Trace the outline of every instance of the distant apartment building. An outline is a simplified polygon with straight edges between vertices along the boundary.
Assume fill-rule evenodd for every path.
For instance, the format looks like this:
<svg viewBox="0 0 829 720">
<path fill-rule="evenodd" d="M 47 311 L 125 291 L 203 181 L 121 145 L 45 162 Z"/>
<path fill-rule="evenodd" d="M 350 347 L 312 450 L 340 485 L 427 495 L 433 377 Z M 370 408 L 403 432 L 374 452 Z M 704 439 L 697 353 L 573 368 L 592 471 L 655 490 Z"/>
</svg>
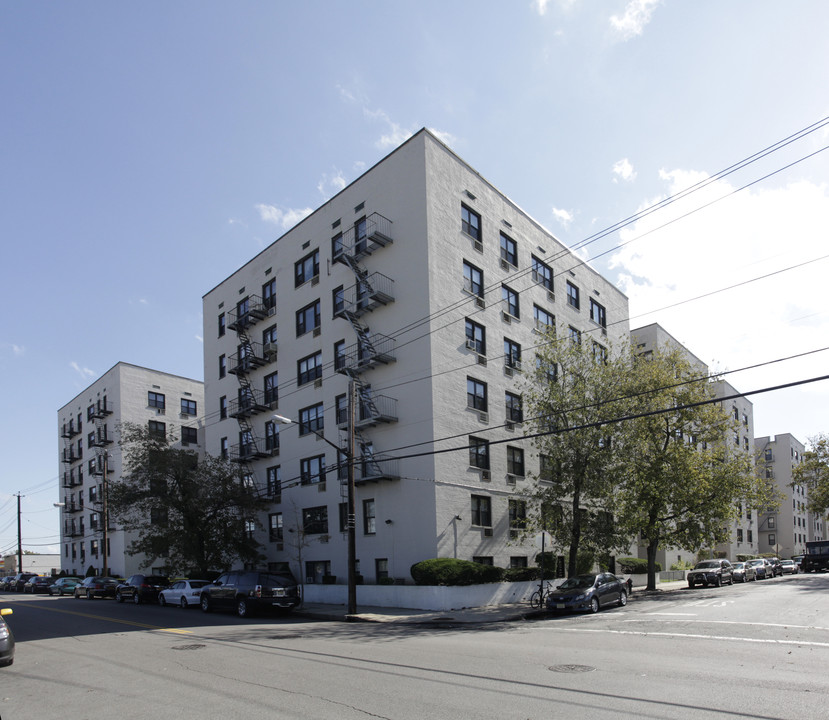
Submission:
<svg viewBox="0 0 829 720">
<path fill-rule="evenodd" d="M 288 562 L 305 582 L 344 581 L 347 571 L 346 528 L 355 522 L 359 570 L 366 583 L 408 577 L 411 564 L 432 557 L 454 557 L 507 567 L 533 566 L 537 548 L 520 537 L 528 510 L 531 475 L 539 471 L 539 455 L 523 437 L 522 383 L 548 328 L 600 351 L 628 336 L 628 299 L 427 130 L 421 130 L 204 296 L 205 397 L 207 405 L 206 450 L 236 462 L 272 503 L 259 528 L 248 527 L 262 542 L 268 564 Z M 349 453 L 354 461 L 356 518 L 348 517 L 345 490 Z M 354 445 L 350 454 L 346 431 L 353 426 Z M 354 413 L 349 412 L 349 391 L 354 389 Z M 295 422 L 282 425 L 277 414 Z"/>
<path fill-rule="evenodd" d="M 726 381 L 720 380 L 715 385 L 716 396 L 723 399 L 723 407 L 734 419 L 737 429 L 729 432 L 729 436 L 725 438 L 727 444 L 753 458 L 754 437 L 753 404 Z M 699 548 L 734 561 L 740 556 L 758 554 L 758 512 L 743 501 L 737 503 L 738 516 L 729 526 L 729 539 L 714 548 Z M 698 358 L 686 347 L 657 323 L 631 330 L 631 341 L 634 351 L 640 354 L 652 353 L 657 347 L 679 348 L 693 367 L 699 370 L 700 376 L 706 376 L 709 371 L 708 365 Z M 698 551 L 670 548 L 660 548 L 657 554 L 657 560 L 665 570 L 675 563 L 695 563 Z M 640 557 L 646 557 L 646 549 L 643 545 L 638 551 Z"/>
<path fill-rule="evenodd" d="M 71 574 L 84 575 L 90 567 L 96 572 L 102 572 L 106 551 L 106 566 L 111 575 L 126 576 L 147 568 L 143 557 L 127 554 L 131 537 L 110 521 L 104 533 L 105 500 L 108 484 L 121 476 L 122 461 L 117 428 L 123 423 L 139 424 L 160 435 L 172 432 L 182 445 L 200 448 L 204 440 L 204 401 L 203 384 L 199 381 L 119 362 L 58 411 L 58 432 L 60 448 L 60 494 L 58 502 L 61 512 L 61 568 Z"/>
<path fill-rule="evenodd" d="M 766 436 L 755 439 L 757 471 L 781 497 L 779 508 L 761 513 L 759 526 L 760 552 L 785 558 L 805 553 L 805 542 L 826 539 L 826 518 L 808 511 L 808 486 L 793 483 L 793 469 L 803 461 L 804 445 L 790 434 L 778 434 L 774 436 Z"/>
</svg>

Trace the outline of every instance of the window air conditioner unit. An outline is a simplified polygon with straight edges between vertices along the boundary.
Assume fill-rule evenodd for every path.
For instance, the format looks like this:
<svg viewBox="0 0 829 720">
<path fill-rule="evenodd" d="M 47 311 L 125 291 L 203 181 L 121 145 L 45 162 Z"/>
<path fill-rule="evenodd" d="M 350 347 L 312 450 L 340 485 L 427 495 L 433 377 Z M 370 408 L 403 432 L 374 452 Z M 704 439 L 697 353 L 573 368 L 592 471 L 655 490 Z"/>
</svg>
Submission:
<svg viewBox="0 0 829 720">
<path fill-rule="evenodd" d="M 322 380 L 323 379 L 319 378 L 314 381 L 314 387 L 317 388 L 321 388 L 322 386 Z"/>
<path fill-rule="evenodd" d="M 479 241 L 473 241 L 473 246 L 475 250 L 479 252 L 483 252 L 483 243 Z"/>
<path fill-rule="evenodd" d="M 517 476 L 513 474 L 507 474 L 506 479 L 506 483 L 509 485 L 514 485 L 516 484 Z"/>
<path fill-rule="evenodd" d="M 506 260 L 502 259 L 501 258 L 500 263 L 501 268 L 505 270 L 509 270 L 510 269 L 510 265 L 509 264 Z"/>
<path fill-rule="evenodd" d="M 510 430 L 512 430 L 514 427 L 514 423 L 510 421 L 506 421 L 505 424 L 505 429 Z"/>
<path fill-rule="evenodd" d="M 485 528 L 483 532 L 484 537 L 492 537 L 493 535 L 493 529 L 491 528 Z"/>
<path fill-rule="evenodd" d="M 479 414 L 479 418 L 481 422 L 488 422 L 488 413 L 486 412 L 480 412 Z"/>
<path fill-rule="evenodd" d="M 490 480 L 491 478 L 491 471 L 486 469 L 482 469 L 484 470 L 481 470 L 481 479 L 484 480 Z"/>
<path fill-rule="evenodd" d="M 487 365 L 487 359 L 485 355 L 481 355 L 479 354 L 477 358 L 478 365 L 479 364 L 485 366 Z"/>
<path fill-rule="evenodd" d="M 474 351 L 478 350 L 477 349 L 477 343 L 475 340 L 471 339 L 467 339 L 466 342 L 466 349 Z"/>
<path fill-rule="evenodd" d="M 502 320 L 507 323 L 511 323 L 512 317 L 508 312 L 504 311 L 502 311 Z"/>
<path fill-rule="evenodd" d="M 167 410 L 160 408 L 156 410 L 158 416 L 159 415 L 165 415 Z"/>
<path fill-rule="evenodd" d="M 313 331 L 313 337 L 317 337 L 320 336 L 321 332 L 321 328 L 319 327 L 315 327 Z"/>
<path fill-rule="evenodd" d="M 311 280 L 311 286 L 314 286 L 318 284 L 319 282 L 319 275 L 315 275 L 317 276 L 313 276 Z"/>
<path fill-rule="evenodd" d="M 476 301 L 475 301 L 477 306 L 482 309 L 485 309 L 486 306 L 484 298 L 480 297 L 476 297 Z"/>
<path fill-rule="evenodd" d="M 554 292 L 550 291 L 549 290 L 547 294 L 549 302 L 555 302 L 555 296 Z"/>
<path fill-rule="evenodd" d="M 512 367 L 508 365 L 504 365 L 504 374 L 508 377 L 513 377 L 514 371 Z"/>
</svg>

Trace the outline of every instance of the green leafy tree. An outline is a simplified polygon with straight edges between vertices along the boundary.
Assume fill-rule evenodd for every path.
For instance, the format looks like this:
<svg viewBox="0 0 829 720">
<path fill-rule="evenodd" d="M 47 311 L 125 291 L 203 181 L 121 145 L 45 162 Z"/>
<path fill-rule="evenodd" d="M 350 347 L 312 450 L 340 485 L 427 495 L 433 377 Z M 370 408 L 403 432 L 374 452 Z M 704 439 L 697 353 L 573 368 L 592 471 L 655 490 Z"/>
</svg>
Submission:
<svg viewBox="0 0 829 720">
<path fill-rule="evenodd" d="M 624 353 L 610 354 L 609 349 L 585 338 L 584 342 L 578 337 L 558 339 L 548 336 L 549 341 L 537 349 L 537 364 L 524 391 L 524 400 L 529 424 L 538 435 L 534 442 L 540 454 L 540 472 L 536 478 L 534 526 L 548 531 L 560 547 L 567 548 L 567 575 L 571 576 L 578 573 L 580 556 L 607 556 L 612 549 L 623 547 L 626 539 L 613 518 L 615 491 L 622 479 L 622 468 L 617 455 L 619 426 L 602 424 L 624 410 L 623 389 L 629 366 Z"/>
<path fill-rule="evenodd" d="M 260 525 L 258 515 L 267 505 L 240 470 L 225 460 L 207 456 L 174 445 L 175 437 L 157 437 L 144 427 L 125 423 L 119 430 L 124 469 L 121 478 L 109 483 L 108 504 L 110 516 L 127 531 L 137 535 L 128 548 L 129 554 L 144 554 L 149 564 L 159 562 L 171 573 L 196 571 L 203 576 L 212 570 L 228 567 L 235 561 L 254 562 L 260 559 L 259 546 L 249 530 Z"/>
<path fill-rule="evenodd" d="M 715 380 L 699 373 L 682 350 L 662 348 L 643 356 L 634 356 L 625 394 L 630 398 L 629 417 L 621 424 L 624 430 L 625 481 L 621 484 L 616 498 L 617 519 L 633 533 L 640 535 L 646 544 L 648 563 L 648 589 L 655 589 L 657 549 L 661 546 L 676 546 L 692 551 L 724 541 L 727 535 L 727 524 L 734 519 L 738 500 L 756 508 L 772 503 L 765 486 L 753 472 L 750 456 L 733 443 L 737 423 L 715 398 Z"/>
<path fill-rule="evenodd" d="M 804 453 L 802 462 L 793 468 L 793 484 L 801 484 L 808 487 L 808 510 L 823 517 L 829 510 L 829 435 L 822 433 L 808 439 L 809 449 Z"/>
</svg>

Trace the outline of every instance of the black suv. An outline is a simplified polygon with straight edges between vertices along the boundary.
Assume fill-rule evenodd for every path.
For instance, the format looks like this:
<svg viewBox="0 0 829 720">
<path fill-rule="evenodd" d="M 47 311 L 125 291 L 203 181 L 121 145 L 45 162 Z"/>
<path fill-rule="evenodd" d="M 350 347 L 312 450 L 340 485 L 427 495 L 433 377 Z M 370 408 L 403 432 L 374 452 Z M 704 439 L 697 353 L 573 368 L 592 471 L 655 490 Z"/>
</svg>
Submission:
<svg viewBox="0 0 829 720">
<path fill-rule="evenodd" d="M 15 575 L 9 585 L 9 589 L 13 592 L 23 592 L 23 589 L 26 582 L 37 575 L 36 573 L 19 573 Z"/>
<path fill-rule="evenodd" d="M 697 582 L 704 586 L 712 585 L 719 586 L 726 583 L 733 584 L 732 566 L 728 560 L 720 559 L 713 559 L 699 562 L 695 565 L 694 569 L 688 572 L 686 576 L 689 588 L 693 588 Z"/>
<path fill-rule="evenodd" d="M 117 586 L 115 593 L 116 602 L 122 602 L 129 600 L 136 604 L 144 602 L 157 602 L 159 591 L 170 586 L 169 577 L 157 575 L 134 574 L 125 581 Z"/>
<path fill-rule="evenodd" d="M 215 609 L 232 610 L 240 617 L 249 617 L 258 611 L 271 610 L 290 611 L 300 603 L 296 580 L 288 570 L 278 572 L 265 570 L 255 571 L 240 570 L 223 573 L 214 582 L 203 587 L 200 598 L 201 611 L 209 612 Z"/>
</svg>

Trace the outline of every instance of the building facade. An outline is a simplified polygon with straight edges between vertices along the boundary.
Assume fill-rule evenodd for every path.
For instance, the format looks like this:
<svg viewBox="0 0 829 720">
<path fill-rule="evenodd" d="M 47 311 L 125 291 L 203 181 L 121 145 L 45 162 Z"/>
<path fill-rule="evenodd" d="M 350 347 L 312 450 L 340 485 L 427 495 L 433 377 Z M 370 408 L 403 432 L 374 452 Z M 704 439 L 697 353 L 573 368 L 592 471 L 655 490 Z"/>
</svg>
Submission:
<svg viewBox="0 0 829 720">
<path fill-rule="evenodd" d="M 753 460 L 754 435 L 753 404 L 726 381 L 718 380 L 714 386 L 716 397 L 723 398 L 723 408 L 733 417 L 735 429 L 730 431 L 726 441 L 736 451 L 744 452 Z M 744 502 L 737 502 L 738 517 L 729 526 L 729 539 L 714 548 L 699 548 L 734 561 L 741 556 L 756 556 L 758 552 L 758 511 Z M 638 354 L 647 354 L 662 346 L 681 350 L 692 367 L 698 370 L 701 377 L 707 376 L 709 372 L 708 365 L 698 358 L 686 347 L 657 323 L 631 330 L 631 344 Z M 698 558 L 698 552 L 674 547 L 659 548 L 657 560 L 665 570 L 676 564 L 694 564 Z M 639 546 L 638 557 L 647 558 L 645 546 Z"/>
<path fill-rule="evenodd" d="M 122 462 L 117 428 L 123 423 L 144 425 L 154 432 L 173 435 L 182 445 L 201 448 L 204 441 L 204 385 L 199 381 L 119 362 L 58 411 L 58 423 L 60 475 L 60 496 L 57 504 L 61 511 L 61 569 L 72 575 L 84 575 L 91 567 L 95 573 L 103 571 L 105 551 L 109 575 L 125 577 L 147 568 L 143 557 L 127 553 L 131 537 L 111 523 L 104 532 L 106 488 L 109 482 L 121 476 Z"/>
<path fill-rule="evenodd" d="M 775 436 L 764 436 L 755 440 L 758 473 L 767 480 L 780 497 L 779 508 L 761 513 L 759 532 L 761 553 L 776 555 L 784 559 L 805 553 L 805 542 L 826 539 L 826 518 L 808 511 L 808 486 L 793 483 L 792 469 L 803 461 L 804 445 L 790 434 L 779 434 Z"/>
<path fill-rule="evenodd" d="M 539 471 L 537 453 L 522 439 L 523 415 L 521 393 L 524 371 L 533 367 L 544 329 L 609 347 L 629 334 L 627 298 L 425 129 L 420 131 L 204 296 L 205 396 L 211 421 L 206 428 L 206 451 L 237 461 L 272 503 L 256 531 L 268 563 L 288 562 L 305 582 L 344 581 L 347 570 L 345 531 L 352 519 L 356 526 L 358 568 L 366 583 L 408 578 L 411 564 L 432 557 L 454 557 L 507 567 L 533 565 L 537 549 L 520 540 L 531 477 Z M 344 485 L 350 454 L 354 461 L 356 517 L 348 518 Z M 349 415 L 349 393 L 355 397 L 353 415 Z M 281 425 L 275 414 L 295 421 Z"/>
</svg>

